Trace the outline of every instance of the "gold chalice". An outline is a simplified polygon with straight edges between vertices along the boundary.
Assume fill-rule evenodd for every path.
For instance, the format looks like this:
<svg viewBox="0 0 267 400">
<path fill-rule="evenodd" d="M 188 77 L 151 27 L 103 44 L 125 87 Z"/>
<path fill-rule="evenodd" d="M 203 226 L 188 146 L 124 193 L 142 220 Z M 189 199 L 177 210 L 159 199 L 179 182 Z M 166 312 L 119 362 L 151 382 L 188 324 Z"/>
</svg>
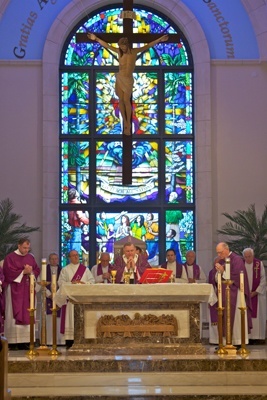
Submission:
<svg viewBox="0 0 267 400">
<path fill-rule="evenodd" d="M 115 284 L 115 280 L 117 272 L 117 270 L 111 270 L 112 282 L 114 284 Z"/>
<path fill-rule="evenodd" d="M 125 284 L 129 284 L 130 282 L 131 272 L 129 271 L 124 271 L 123 278 L 124 278 L 124 282 Z"/>
</svg>

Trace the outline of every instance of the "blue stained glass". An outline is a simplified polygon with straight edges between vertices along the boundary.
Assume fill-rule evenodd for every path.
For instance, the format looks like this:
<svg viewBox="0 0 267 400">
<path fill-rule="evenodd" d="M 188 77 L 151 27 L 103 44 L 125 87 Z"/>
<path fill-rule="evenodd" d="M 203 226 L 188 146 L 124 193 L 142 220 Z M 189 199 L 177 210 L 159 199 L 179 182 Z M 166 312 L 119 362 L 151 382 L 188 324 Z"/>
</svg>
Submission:
<svg viewBox="0 0 267 400">
<path fill-rule="evenodd" d="M 166 201 L 171 204 L 188 204 L 193 202 L 193 180 L 192 141 L 166 141 L 165 145 L 166 179 L 165 193 L 166 195 Z"/>
<path fill-rule="evenodd" d="M 122 186 L 122 142 L 118 141 L 114 142 L 97 142 L 96 147 L 96 194 L 99 199 L 107 203 L 119 202 L 124 203 L 128 201 L 140 202 L 157 199 L 158 193 L 158 145 L 154 142 L 143 141 L 133 142 L 132 158 L 133 174 L 132 186 Z"/>
<path fill-rule="evenodd" d="M 194 250 L 194 212 L 189 210 L 184 212 L 182 209 L 176 209 L 174 210 L 166 210 L 166 241 L 165 245 L 166 250 L 171 249 L 175 250 L 176 256 L 176 260 L 181 263 L 185 262 L 186 258 L 186 252 L 190 250 Z"/>
</svg>

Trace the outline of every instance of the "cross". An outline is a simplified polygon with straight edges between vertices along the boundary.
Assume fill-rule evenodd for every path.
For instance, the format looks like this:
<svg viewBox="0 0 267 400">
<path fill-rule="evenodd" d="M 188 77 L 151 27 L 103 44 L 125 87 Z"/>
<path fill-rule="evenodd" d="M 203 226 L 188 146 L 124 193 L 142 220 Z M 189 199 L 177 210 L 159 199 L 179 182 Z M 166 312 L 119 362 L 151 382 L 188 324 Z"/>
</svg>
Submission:
<svg viewBox="0 0 267 400">
<path fill-rule="evenodd" d="M 163 32 L 159 34 L 139 33 L 133 33 L 133 21 L 134 17 L 133 6 L 133 0 L 123 0 L 123 10 L 122 14 L 123 22 L 123 33 L 109 33 L 111 34 L 92 32 L 98 37 L 108 43 L 113 43 L 118 42 L 119 39 L 123 37 L 127 37 L 131 48 L 133 43 L 148 43 L 155 40 L 159 38 L 167 32 Z M 122 181 L 123 185 L 132 185 L 132 134 L 128 135 L 123 134 L 123 152 L 122 175 Z M 83 43 L 90 42 L 90 39 L 87 37 L 87 33 L 76 33 L 76 43 Z M 181 38 L 181 34 L 168 34 L 169 38 L 166 42 L 174 43 L 178 43 Z"/>
</svg>

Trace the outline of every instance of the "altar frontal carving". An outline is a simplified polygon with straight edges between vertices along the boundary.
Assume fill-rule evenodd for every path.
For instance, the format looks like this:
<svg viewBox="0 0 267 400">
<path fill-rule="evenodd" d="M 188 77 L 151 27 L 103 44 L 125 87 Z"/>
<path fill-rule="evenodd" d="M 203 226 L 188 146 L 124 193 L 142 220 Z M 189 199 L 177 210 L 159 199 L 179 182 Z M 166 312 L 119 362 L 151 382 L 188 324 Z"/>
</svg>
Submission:
<svg viewBox="0 0 267 400">
<path fill-rule="evenodd" d="M 177 336 L 178 332 L 178 328 L 177 319 L 172 315 L 167 315 L 163 314 L 159 316 L 151 314 L 140 315 L 139 313 L 136 313 L 133 319 L 126 315 L 125 314 L 117 316 L 109 315 L 105 315 L 99 318 L 96 329 L 97 329 L 97 338 L 109 338 L 120 337 L 137 338 L 148 337 L 159 338 Z"/>
</svg>

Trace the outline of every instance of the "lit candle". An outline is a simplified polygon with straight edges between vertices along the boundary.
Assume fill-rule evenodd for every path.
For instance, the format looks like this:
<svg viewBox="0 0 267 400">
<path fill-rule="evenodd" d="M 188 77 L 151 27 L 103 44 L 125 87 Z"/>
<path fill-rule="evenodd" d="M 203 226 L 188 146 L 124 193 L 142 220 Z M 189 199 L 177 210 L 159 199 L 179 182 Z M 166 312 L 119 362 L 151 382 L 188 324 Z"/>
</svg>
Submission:
<svg viewBox="0 0 267 400">
<path fill-rule="evenodd" d="M 34 274 L 30 274 L 30 309 L 34 309 Z"/>
<path fill-rule="evenodd" d="M 221 273 L 218 273 L 218 307 L 221 308 L 222 308 L 222 286 Z"/>
<path fill-rule="evenodd" d="M 240 306 L 243 308 L 245 308 L 245 302 L 244 285 L 244 273 L 242 270 L 240 273 Z"/>
<path fill-rule="evenodd" d="M 46 281 L 47 276 L 46 263 L 46 258 L 42 258 L 42 262 L 41 275 L 41 279 L 42 281 Z"/>
<path fill-rule="evenodd" d="M 230 280 L 230 258 L 226 258 L 225 261 L 225 279 Z"/>
<path fill-rule="evenodd" d="M 56 293 L 56 274 L 52 274 L 52 282 L 51 286 L 52 290 L 52 308 L 55 309 L 56 309 L 55 295 Z"/>
</svg>

